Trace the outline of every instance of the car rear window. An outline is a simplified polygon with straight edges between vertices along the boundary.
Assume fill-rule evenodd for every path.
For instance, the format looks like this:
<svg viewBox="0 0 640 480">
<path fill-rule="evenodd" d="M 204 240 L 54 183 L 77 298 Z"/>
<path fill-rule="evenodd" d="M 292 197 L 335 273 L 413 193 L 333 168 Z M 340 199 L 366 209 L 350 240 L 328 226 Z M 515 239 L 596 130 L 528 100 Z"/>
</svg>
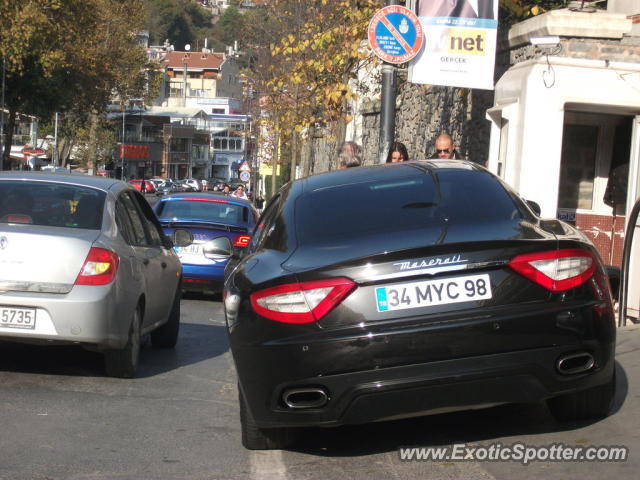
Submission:
<svg viewBox="0 0 640 480">
<path fill-rule="evenodd" d="M 372 235 L 380 233 L 396 232 L 449 225 L 489 223 L 520 220 L 526 214 L 511 194 L 492 176 L 487 172 L 471 170 L 450 170 L 404 177 L 341 185 L 320 189 L 301 196 L 296 203 L 297 239 L 301 245 L 332 241 L 347 237 Z"/>
<path fill-rule="evenodd" d="M 204 200 L 170 199 L 172 200 L 162 201 L 158 207 L 157 214 L 161 220 L 191 220 L 230 224 L 239 224 L 248 222 L 248 208 L 230 203 L 218 199 Z"/>
<path fill-rule="evenodd" d="M 106 196 L 105 192 L 82 186 L 50 182 L 0 181 L 0 223 L 17 223 L 70 228 L 81 228 L 98 230 L 101 228 L 104 203 Z"/>
</svg>

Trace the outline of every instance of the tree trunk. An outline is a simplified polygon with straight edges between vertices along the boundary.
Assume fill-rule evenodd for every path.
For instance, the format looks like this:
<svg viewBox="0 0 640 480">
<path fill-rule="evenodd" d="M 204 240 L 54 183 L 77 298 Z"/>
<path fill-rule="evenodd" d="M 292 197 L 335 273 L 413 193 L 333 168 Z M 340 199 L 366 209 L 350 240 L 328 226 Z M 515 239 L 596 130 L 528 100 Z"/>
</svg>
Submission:
<svg viewBox="0 0 640 480">
<path fill-rule="evenodd" d="M 87 164 L 86 166 L 89 172 L 95 174 L 95 162 L 97 154 L 97 138 L 98 120 L 99 122 L 98 116 L 96 112 L 91 112 L 90 117 L 89 145 L 87 159 Z"/>
<path fill-rule="evenodd" d="M 274 139 L 274 150 L 272 158 L 272 166 L 271 189 L 271 198 L 275 195 L 277 183 L 277 166 L 278 168 L 280 150 L 279 148 L 280 136 L 278 130 L 278 126 L 276 126 L 276 131 Z"/>
<path fill-rule="evenodd" d="M 306 141 L 306 159 L 304 164 L 303 173 L 302 172 L 303 177 L 307 177 L 310 175 L 311 169 L 313 150 L 313 142 L 315 130 L 315 126 L 311 125 L 308 130 L 307 140 Z"/>
<path fill-rule="evenodd" d="M 11 159 L 10 157 L 11 147 L 13 140 L 13 134 L 15 129 L 16 109 L 10 106 L 9 107 L 9 112 L 7 120 L 8 122 L 5 126 L 4 130 L 5 138 L 4 146 L 1 165 L 3 170 L 11 170 Z"/>
<path fill-rule="evenodd" d="M 296 170 L 297 160 L 299 148 L 299 136 L 294 130 L 292 133 L 291 163 L 290 181 L 294 181 L 296 178 Z"/>
</svg>

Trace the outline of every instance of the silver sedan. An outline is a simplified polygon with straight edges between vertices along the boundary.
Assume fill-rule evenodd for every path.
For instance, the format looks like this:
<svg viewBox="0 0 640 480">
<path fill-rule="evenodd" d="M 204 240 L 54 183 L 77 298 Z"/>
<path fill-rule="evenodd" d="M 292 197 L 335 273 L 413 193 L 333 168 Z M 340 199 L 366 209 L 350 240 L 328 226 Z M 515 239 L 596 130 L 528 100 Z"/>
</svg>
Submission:
<svg viewBox="0 0 640 480">
<path fill-rule="evenodd" d="M 48 344 L 52 343 L 75 344 L 103 353 L 107 375 L 118 377 L 134 377 L 138 363 L 141 336 L 150 333 L 153 346 L 172 348 L 177 342 L 180 318 L 181 264 L 146 200 L 134 189 L 122 181 L 90 176 L 33 172 L 1 172 L 0 177 L 0 340 Z"/>
</svg>

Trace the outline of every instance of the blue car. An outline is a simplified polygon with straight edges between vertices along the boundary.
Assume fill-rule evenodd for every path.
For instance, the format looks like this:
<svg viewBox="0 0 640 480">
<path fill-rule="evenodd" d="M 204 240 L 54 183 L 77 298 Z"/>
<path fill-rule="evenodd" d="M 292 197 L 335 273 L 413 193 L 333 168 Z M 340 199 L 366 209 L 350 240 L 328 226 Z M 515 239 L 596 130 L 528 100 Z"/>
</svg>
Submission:
<svg viewBox="0 0 640 480">
<path fill-rule="evenodd" d="M 248 245 L 258 217 L 256 210 L 249 201 L 213 193 L 186 193 L 164 195 L 154 206 L 154 210 L 166 235 L 172 235 L 176 229 L 188 230 L 193 236 L 193 243 L 185 247 L 174 247 L 183 267 L 183 290 L 207 293 L 216 293 L 222 290 L 225 267 L 229 260 L 228 256 L 218 255 L 210 241 L 221 236 L 226 236 L 234 247 L 241 249 Z"/>
</svg>

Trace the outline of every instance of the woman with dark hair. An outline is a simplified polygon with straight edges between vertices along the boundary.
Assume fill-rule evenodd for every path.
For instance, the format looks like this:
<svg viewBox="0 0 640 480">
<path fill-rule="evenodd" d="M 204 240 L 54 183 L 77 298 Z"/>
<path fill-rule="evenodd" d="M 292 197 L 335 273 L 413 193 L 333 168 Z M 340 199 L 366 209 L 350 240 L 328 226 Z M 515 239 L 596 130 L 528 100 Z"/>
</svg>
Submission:
<svg viewBox="0 0 640 480">
<path fill-rule="evenodd" d="M 393 163 L 404 162 L 409 160 L 409 158 L 406 146 L 400 142 L 394 142 L 391 146 L 387 158 L 386 163 Z"/>
</svg>

